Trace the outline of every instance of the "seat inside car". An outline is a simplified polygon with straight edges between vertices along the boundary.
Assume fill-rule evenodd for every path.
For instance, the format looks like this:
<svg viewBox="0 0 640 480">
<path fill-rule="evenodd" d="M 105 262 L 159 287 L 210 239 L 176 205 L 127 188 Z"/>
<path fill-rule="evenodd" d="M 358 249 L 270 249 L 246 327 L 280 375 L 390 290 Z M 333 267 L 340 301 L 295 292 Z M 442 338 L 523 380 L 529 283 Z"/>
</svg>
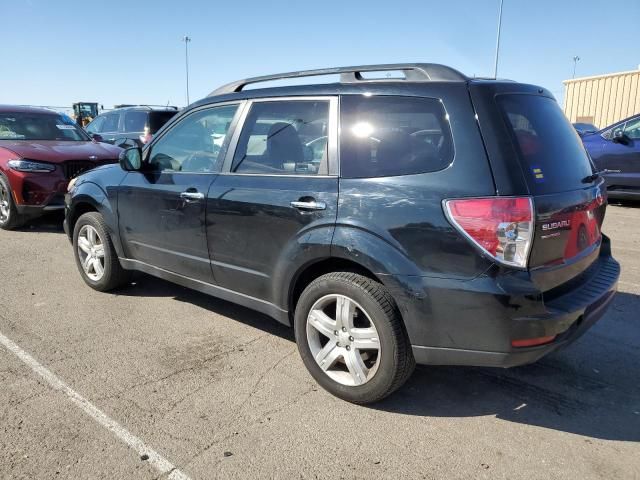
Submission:
<svg viewBox="0 0 640 480">
<path fill-rule="evenodd" d="M 294 171 L 297 164 L 304 162 L 304 155 L 302 143 L 296 130 L 292 124 L 281 122 L 277 122 L 270 127 L 267 138 L 267 141 L 264 164 L 279 170 Z"/>
</svg>

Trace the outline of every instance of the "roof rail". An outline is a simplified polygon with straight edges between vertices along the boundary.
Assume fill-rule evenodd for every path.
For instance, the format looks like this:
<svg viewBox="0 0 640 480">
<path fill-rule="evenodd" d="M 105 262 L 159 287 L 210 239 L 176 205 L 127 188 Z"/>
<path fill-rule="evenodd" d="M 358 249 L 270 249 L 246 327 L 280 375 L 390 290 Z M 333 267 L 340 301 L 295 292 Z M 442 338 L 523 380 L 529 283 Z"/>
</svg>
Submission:
<svg viewBox="0 0 640 480">
<path fill-rule="evenodd" d="M 178 110 L 177 106 L 166 105 L 152 104 L 116 104 L 118 105 L 114 105 L 114 109 L 126 108 L 145 107 L 151 109 L 155 107 L 160 108 L 162 108 L 174 110 Z"/>
<path fill-rule="evenodd" d="M 384 64 L 329 68 L 299 71 L 255 77 L 235 81 L 222 86 L 211 92 L 208 96 L 213 96 L 243 91 L 244 87 L 250 84 L 284 79 L 339 74 L 341 83 L 347 83 L 388 81 L 391 79 L 367 79 L 360 75 L 364 72 L 395 71 L 402 71 L 405 77 L 403 81 L 417 82 L 436 81 L 467 81 L 468 79 L 464 74 L 450 67 L 441 64 L 421 63 L 403 63 L 399 64 Z"/>
</svg>

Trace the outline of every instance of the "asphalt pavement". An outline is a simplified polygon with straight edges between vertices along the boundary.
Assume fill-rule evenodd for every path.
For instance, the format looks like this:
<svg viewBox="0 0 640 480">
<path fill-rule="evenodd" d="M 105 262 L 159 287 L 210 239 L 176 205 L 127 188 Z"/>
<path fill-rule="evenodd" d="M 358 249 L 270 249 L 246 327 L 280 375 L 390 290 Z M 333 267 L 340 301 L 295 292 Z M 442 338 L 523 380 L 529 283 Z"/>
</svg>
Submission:
<svg viewBox="0 0 640 480">
<path fill-rule="evenodd" d="M 70 244 L 61 229 L 59 217 L 48 217 L 18 231 L 0 231 L 0 478 L 73 478 L 146 479 L 271 478 L 294 479 L 379 478 L 640 479 L 640 205 L 609 206 L 603 231 L 612 238 L 614 255 L 623 265 L 619 292 L 605 317 L 571 347 L 528 366 L 508 370 L 453 367 L 419 367 L 404 388 L 381 403 L 366 408 L 345 403 L 320 389 L 304 369 L 289 329 L 256 312 L 141 274 L 130 287 L 110 294 L 94 292 L 83 283 L 74 263 Z"/>
</svg>

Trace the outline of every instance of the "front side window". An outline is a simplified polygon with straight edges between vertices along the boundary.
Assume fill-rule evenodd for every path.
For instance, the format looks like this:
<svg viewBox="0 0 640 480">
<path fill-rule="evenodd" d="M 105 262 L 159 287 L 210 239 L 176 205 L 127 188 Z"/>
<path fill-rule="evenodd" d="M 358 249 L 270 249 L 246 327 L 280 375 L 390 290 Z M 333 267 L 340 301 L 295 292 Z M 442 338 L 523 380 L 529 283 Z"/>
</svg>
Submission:
<svg viewBox="0 0 640 480">
<path fill-rule="evenodd" d="M 327 147 L 329 130 L 329 102 L 325 100 L 304 100 L 284 101 L 255 102 L 252 106 L 243 127 L 234 156 L 232 170 L 239 173 L 264 174 L 299 174 L 312 175 L 328 173 Z"/>
<path fill-rule="evenodd" d="M 640 118 L 635 118 L 637 119 L 630 120 L 625 124 L 623 132 L 625 136 L 631 139 L 640 139 Z"/>
<path fill-rule="evenodd" d="M 191 114 L 175 125 L 151 147 L 150 164 L 154 170 L 199 173 L 213 173 L 219 171 L 222 161 L 223 146 L 231 123 L 238 107 L 237 105 L 227 105 L 210 108 Z"/>
<path fill-rule="evenodd" d="M 101 131 L 104 132 L 117 132 L 118 130 L 119 114 L 107 114 L 105 117 L 105 121 Z"/>
<path fill-rule="evenodd" d="M 442 103 L 438 100 L 430 98 L 387 96 L 363 96 L 344 96 L 341 101 L 341 145 L 340 150 L 341 176 L 348 178 L 376 177 L 405 175 L 437 171 L 446 168 L 453 160 L 453 144 L 448 119 Z"/>
<path fill-rule="evenodd" d="M 0 140 L 45 140 L 68 141 L 85 141 L 89 140 L 86 134 L 72 119 L 65 115 L 60 115 L 53 113 L 36 113 L 8 112 L 6 113 L 0 113 Z"/>
<path fill-rule="evenodd" d="M 105 120 L 105 116 L 98 116 L 98 117 L 88 124 L 86 128 L 86 131 L 93 134 L 99 133 L 103 131 L 103 127 Z"/>
<path fill-rule="evenodd" d="M 124 132 L 143 132 L 147 122 L 147 117 L 148 113 L 144 111 L 129 111 L 124 113 Z"/>
</svg>

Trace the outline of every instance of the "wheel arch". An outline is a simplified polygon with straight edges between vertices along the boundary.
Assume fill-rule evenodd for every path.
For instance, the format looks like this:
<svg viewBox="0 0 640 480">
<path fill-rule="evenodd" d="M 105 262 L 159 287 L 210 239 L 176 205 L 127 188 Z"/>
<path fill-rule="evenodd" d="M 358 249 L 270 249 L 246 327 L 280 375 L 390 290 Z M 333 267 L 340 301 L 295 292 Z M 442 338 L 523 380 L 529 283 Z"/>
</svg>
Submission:
<svg viewBox="0 0 640 480">
<path fill-rule="evenodd" d="M 83 182 L 74 189 L 66 213 L 66 218 L 69 235 L 72 239 L 75 226 L 80 216 L 88 212 L 94 211 L 100 213 L 103 218 L 114 246 L 119 257 L 123 254 L 119 236 L 118 227 L 117 213 L 103 189 L 95 183 L 89 182 Z"/>
<path fill-rule="evenodd" d="M 370 270 L 358 263 L 352 260 L 336 257 L 327 257 L 302 266 L 293 276 L 289 286 L 286 304 L 291 316 L 295 311 L 296 306 L 301 294 L 308 285 L 316 279 L 325 274 L 333 272 L 349 272 L 359 274 L 379 283 L 384 285 L 384 282 Z"/>
</svg>

